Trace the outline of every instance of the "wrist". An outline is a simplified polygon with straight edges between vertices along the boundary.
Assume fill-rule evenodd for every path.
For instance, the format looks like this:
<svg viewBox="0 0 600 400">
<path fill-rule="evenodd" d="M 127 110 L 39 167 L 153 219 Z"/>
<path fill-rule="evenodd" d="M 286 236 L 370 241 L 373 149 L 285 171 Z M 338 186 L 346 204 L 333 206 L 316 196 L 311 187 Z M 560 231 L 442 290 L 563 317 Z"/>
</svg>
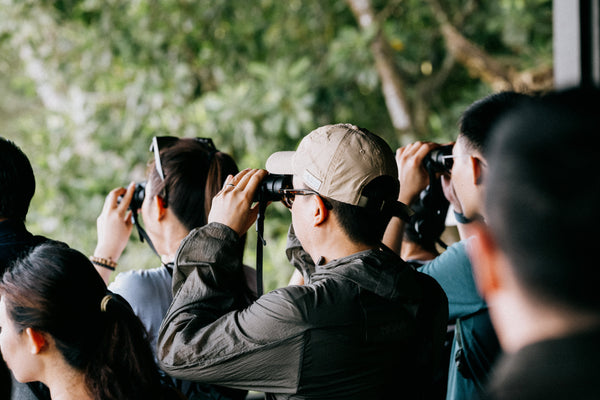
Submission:
<svg viewBox="0 0 600 400">
<path fill-rule="evenodd" d="M 109 247 L 104 246 L 99 244 L 95 249 L 92 256 L 97 257 L 104 258 L 116 263 L 119 259 L 122 252 L 123 251 L 120 252 Z"/>
<path fill-rule="evenodd" d="M 413 205 L 418 198 L 420 192 L 419 192 L 415 194 L 404 193 L 400 192 L 398 197 L 398 201 L 408 206 L 409 206 Z"/>
<path fill-rule="evenodd" d="M 95 266 L 97 266 L 113 271 L 115 270 L 117 266 L 117 262 L 114 261 L 106 258 L 95 256 L 90 256 L 89 259 Z"/>
</svg>

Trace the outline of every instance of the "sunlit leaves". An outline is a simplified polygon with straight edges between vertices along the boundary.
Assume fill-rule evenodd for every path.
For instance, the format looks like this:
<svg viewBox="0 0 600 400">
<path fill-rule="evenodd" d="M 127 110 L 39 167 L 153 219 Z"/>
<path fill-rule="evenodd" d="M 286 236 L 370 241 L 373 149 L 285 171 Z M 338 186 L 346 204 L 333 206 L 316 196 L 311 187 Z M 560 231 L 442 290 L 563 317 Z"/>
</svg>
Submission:
<svg viewBox="0 0 600 400">
<path fill-rule="evenodd" d="M 65 241 L 86 252 L 92 252 L 95 240 L 95 221 L 106 193 L 114 187 L 143 178 L 151 136 L 158 134 L 212 137 L 219 148 L 234 155 L 240 167 L 262 167 L 272 151 L 295 148 L 301 136 L 318 126 L 335 122 L 353 122 L 381 134 L 395 147 L 399 144 L 384 103 L 370 45 L 376 30 L 361 32 L 345 1 L 201 0 L 0 0 L 0 112 L 3 134 L 14 138 L 32 158 L 39 185 L 29 218 L 33 230 Z M 454 66 L 448 79 L 426 100 L 421 99 L 417 87 L 440 70 L 447 54 L 444 41 L 428 3 L 421 0 L 372 0 L 380 24 L 391 45 L 410 103 L 426 102 L 425 128 L 418 133 L 425 139 L 450 140 L 456 135 L 456 120 L 465 106 L 491 89 L 469 75 L 464 68 Z M 516 69 L 551 63 L 551 0 L 503 0 L 499 1 L 439 0 L 463 35 Z M 278 247 L 290 214 L 274 205 L 266 233 L 268 242 Z M 125 260 L 145 257 L 150 252 L 143 246 L 129 245 Z M 283 261 L 269 255 L 271 264 Z M 247 263 L 253 264 L 252 249 Z"/>
</svg>

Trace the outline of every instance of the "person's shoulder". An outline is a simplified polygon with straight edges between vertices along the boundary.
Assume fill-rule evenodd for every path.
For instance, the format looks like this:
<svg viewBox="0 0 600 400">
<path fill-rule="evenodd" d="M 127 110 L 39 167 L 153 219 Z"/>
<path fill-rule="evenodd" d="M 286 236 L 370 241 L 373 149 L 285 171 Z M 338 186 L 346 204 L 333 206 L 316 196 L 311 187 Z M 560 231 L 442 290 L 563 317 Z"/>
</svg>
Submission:
<svg viewBox="0 0 600 400">
<path fill-rule="evenodd" d="M 453 256 L 458 257 L 467 257 L 467 249 L 471 240 L 470 238 L 467 238 L 454 243 L 451 245 L 441 254 L 437 258 L 441 257 L 445 254 L 445 257 Z"/>
<path fill-rule="evenodd" d="M 466 240 L 462 240 L 451 245 L 441 254 L 434 259 L 428 262 L 419 269 L 422 272 L 429 275 L 436 275 L 436 272 L 442 270 L 454 270 L 465 269 L 469 271 L 471 270 L 471 264 L 468 255 L 467 249 L 468 243 L 468 239 Z"/>
<path fill-rule="evenodd" d="M 133 270 L 120 273 L 108 287 L 109 290 L 120 295 L 125 298 L 133 308 L 138 316 L 150 310 L 158 310 L 162 307 L 168 307 L 172 300 L 171 277 L 165 267 L 161 267 L 145 270 Z"/>
<path fill-rule="evenodd" d="M 171 277 L 166 268 L 161 266 L 162 267 L 139 270 L 131 270 L 119 273 L 114 280 L 109 286 L 110 290 L 116 293 L 123 294 L 120 292 L 135 291 L 142 291 L 155 290 L 156 286 L 166 286 L 170 288 L 171 281 Z"/>
</svg>

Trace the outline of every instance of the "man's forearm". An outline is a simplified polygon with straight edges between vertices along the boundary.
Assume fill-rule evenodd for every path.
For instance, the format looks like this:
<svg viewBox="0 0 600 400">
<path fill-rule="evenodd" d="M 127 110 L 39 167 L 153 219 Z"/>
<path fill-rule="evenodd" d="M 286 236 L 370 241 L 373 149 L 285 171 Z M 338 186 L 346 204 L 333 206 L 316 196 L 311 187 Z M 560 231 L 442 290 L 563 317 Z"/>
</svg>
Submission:
<svg viewBox="0 0 600 400">
<path fill-rule="evenodd" d="M 399 255 L 401 254 L 402 243 L 402 239 L 404 234 L 404 230 L 405 224 L 403 220 L 398 217 L 392 217 L 385 231 L 382 242 L 385 245 Z"/>
</svg>

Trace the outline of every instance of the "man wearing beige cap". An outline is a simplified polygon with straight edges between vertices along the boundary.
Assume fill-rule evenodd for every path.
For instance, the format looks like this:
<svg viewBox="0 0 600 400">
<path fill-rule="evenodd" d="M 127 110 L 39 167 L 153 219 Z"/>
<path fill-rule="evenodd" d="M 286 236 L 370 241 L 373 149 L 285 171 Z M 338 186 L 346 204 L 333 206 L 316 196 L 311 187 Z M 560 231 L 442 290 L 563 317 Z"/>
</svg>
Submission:
<svg viewBox="0 0 600 400">
<path fill-rule="evenodd" d="M 396 201 L 399 189 L 394 154 L 384 140 L 369 132 L 347 123 L 318 128 L 303 139 L 296 152 L 275 153 L 266 163 L 271 174 L 293 175 L 293 188 L 280 190 L 281 199 L 291 210 L 292 220 L 286 252 L 290 261 L 302 274 L 305 284 L 277 289 L 262 296 L 250 306 L 224 314 L 220 311 L 230 307 L 231 292 L 238 286 L 242 261 L 234 250 L 237 242 L 257 219 L 258 207 L 252 202 L 267 170 L 247 170 L 227 179 L 221 192 L 214 198 L 208 224 L 191 232 L 183 241 L 176 255 L 173 283 L 174 299 L 161 327 L 158 342 L 158 354 L 163 370 L 176 377 L 267 393 L 267 399 L 350 399 L 431 398 L 432 377 L 440 359 L 447 315 L 447 303 L 443 291 L 433 279 L 415 271 L 390 250 L 381 245 L 381 239 L 390 217 L 402 211 L 402 205 Z"/>
</svg>

